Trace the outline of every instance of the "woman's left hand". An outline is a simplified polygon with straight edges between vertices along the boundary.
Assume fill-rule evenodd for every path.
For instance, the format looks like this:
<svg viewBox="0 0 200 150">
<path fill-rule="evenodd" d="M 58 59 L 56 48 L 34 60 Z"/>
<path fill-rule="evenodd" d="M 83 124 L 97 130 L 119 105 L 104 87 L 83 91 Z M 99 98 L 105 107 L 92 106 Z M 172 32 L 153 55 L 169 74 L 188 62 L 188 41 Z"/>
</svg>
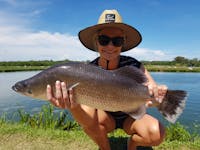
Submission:
<svg viewBox="0 0 200 150">
<path fill-rule="evenodd" d="M 153 84 L 155 85 L 150 84 L 148 85 L 147 86 L 149 90 L 150 95 L 154 98 L 155 102 L 151 100 L 146 103 L 147 108 L 148 107 L 150 107 L 154 104 L 153 103 L 157 102 L 155 103 L 162 103 L 162 100 L 163 102 L 165 96 L 167 92 L 168 87 L 165 85 L 159 85 Z"/>
</svg>

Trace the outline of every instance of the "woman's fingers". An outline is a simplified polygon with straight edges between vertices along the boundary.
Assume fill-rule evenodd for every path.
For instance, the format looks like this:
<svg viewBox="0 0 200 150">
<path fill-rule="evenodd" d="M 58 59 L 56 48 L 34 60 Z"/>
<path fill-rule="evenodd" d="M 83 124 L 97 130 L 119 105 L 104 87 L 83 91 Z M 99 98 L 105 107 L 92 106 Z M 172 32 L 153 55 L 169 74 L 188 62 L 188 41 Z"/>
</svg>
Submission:
<svg viewBox="0 0 200 150">
<path fill-rule="evenodd" d="M 54 98 L 52 90 L 52 87 L 49 85 L 47 85 L 46 93 L 47 95 L 47 99 L 54 105 L 58 107 L 59 105 L 59 101 L 55 98 Z"/>
<path fill-rule="evenodd" d="M 154 100 L 158 102 L 158 103 L 162 103 L 163 100 L 167 92 L 167 88 L 168 89 L 166 85 L 154 85 L 148 84 L 150 85 L 146 85 L 148 86 L 149 94 L 156 99 Z M 151 104 L 152 103 L 147 103 L 147 106 L 150 106 Z"/>
<path fill-rule="evenodd" d="M 51 100 L 53 96 L 52 95 L 52 90 L 50 85 L 48 84 L 46 89 L 47 99 L 50 100 Z"/>
<path fill-rule="evenodd" d="M 153 96 L 153 86 L 152 85 L 148 85 L 148 88 L 150 96 Z"/>
<path fill-rule="evenodd" d="M 55 85 L 56 89 L 55 97 L 58 99 L 62 99 L 62 95 L 61 82 L 60 81 L 56 81 Z"/>
<path fill-rule="evenodd" d="M 50 85 L 47 85 L 46 94 L 47 94 L 47 98 L 54 106 L 65 109 L 67 109 L 65 108 L 69 109 L 73 108 L 78 105 L 77 104 L 74 100 L 73 97 L 73 90 L 72 88 L 68 89 L 67 90 L 67 86 L 65 82 L 56 81 L 55 86 L 55 95 L 52 88 Z"/>
<path fill-rule="evenodd" d="M 158 85 L 157 87 L 157 91 L 153 91 L 156 92 L 155 95 L 156 102 L 157 101 L 159 101 L 157 102 L 162 103 L 163 100 L 167 92 L 167 88 L 168 89 L 166 85 Z"/>
<path fill-rule="evenodd" d="M 167 92 L 167 88 L 168 89 L 166 85 L 159 85 L 158 88 L 158 97 L 160 104 L 162 102 Z"/>
<path fill-rule="evenodd" d="M 68 93 L 67 87 L 65 83 L 66 82 L 61 82 L 61 86 L 62 92 L 63 96 L 62 94 L 63 100 L 63 105 L 65 108 L 69 108 L 70 106 L 70 101 Z"/>
</svg>

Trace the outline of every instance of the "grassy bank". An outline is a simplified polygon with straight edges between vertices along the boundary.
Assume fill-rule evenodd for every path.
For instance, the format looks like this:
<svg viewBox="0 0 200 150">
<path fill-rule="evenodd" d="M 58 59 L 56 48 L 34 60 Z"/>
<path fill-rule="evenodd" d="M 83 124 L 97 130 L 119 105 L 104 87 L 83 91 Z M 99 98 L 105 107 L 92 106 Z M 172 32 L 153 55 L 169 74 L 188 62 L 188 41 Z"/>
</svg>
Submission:
<svg viewBox="0 0 200 150">
<path fill-rule="evenodd" d="M 65 150 L 63 149 L 72 150 L 97 150 L 98 148 L 96 144 L 94 144 L 92 140 L 81 130 L 72 130 L 66 131 L 57 129 L 53 129 L 47 128 L 48 129 L 37 128 L 33 128 L 26 126 L 22 124 L 11 124 L 7 123 L 5 124 L 1 124 L 0 129 L 0 149 L 30 149 L 30 150 L 34 149 Z M 153 147 L 153 149 L 158 150 L 200 150 L 200 137 L 195 138 L 182 140 L 178 139 L 171 140 L 167 139 L 158 147 Z M 111 144 L 112 150 L 122 150 L 126 147 L 127 135 L 121 130 L 117 130 L 109 135 L 109 139 Z M 151 148 L 143 148 L 138 148 L 147 150 Z"/>
<path fill-rule="evenodd" d="M 179 66 L 175 66 L 159 65 L 148 65 L 144 66 L 146 67 L 148 71 L 155 72 L 200 72 L 200 67 L 195 67 Z"/>
<path fill-rule="evenodd" d="M 9 72 L 24 71 L 29 71 L 42 70 L 48 68 L 48 66 L 0 66 L 0 72 Z"/>
<path fill-rule="evenodd" d="M 158 65 L 147 65 L 145 66 L 149 71 L 154 72 L 200 72 L 200 67 L 195 67 L 179 66 L 174 66 Z M 10 72 L 21 71 L 25 71 L 42 70 L 47 68 L 50 66 L 0 66 L 0 72 Z"/>
<path fill-rule="evenodd" d="M 11 124 L 5 123 L 7 124 L 2 124 L 0 128 L 0 149 L 19 149 L 19 150 L 23 149 L 27 149 L 31 150 L 35 149 L 39 149 L 44 150 L 42 149 L 55 150 L 65 150 L 63 149 L 70 150 L 92 150 L 97 148 L 95 144 L 80 130 L 74 131 L 67 131 L 56 129 L 58 130 L 47 128 L 49 129 L 36 128 L 32 128 L 29 126 L 25 126 L 22 124 Z"/>
<path fill-rule="evenodd" d="M 63 111 L 59 113 L 55 113 L 53 105 L 44 105 L 40 112 L 32 115 L 27 113 L 20 109 L 15 116 L 18 115 L 19 119 L 18 121 L 7 120 L 5 115 L 0 116 L 0 149 L 41 149 L 60 150 L 64 149 L 75 150 L 97 150 L 98 148 L 89 137 L 85 134 L 77 123 L 71 120 L 69 120 L 67 116 L 68 114 L 67 112 Z M 182 124 L 176 123 L 176 124 L 167 126 L 167 135 L 165 141 L 161 145 L 157 147 L 152 147 L 156 150 L 166 150 L 170 149 L 177 150 L 200 150 L 200 136 L 195 132 L 189 132 Z M 109 134 L 109 139 L 113 150 L 122 150 L 126 147 L 126 143 L 128 136 L 121 130 L 116 130 Z M 200 125 L 196 125 L 194 131 L 199 131 Z M 141 148 L 139 149 L 145 149 Z M 146 149 L 150 148 L 145 148 Z"/>
</svg>

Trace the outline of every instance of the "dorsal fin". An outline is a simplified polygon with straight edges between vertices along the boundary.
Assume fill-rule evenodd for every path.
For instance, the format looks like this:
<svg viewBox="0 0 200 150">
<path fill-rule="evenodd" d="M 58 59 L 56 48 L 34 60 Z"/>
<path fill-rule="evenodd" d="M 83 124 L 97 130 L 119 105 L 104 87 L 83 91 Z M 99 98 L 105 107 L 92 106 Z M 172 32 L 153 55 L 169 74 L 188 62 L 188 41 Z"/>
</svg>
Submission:
<svg viewBox="0 0 200 150">
<path fill-rule="evenodd" d="M 148 81 L 147 80 L 147 79 L 144 73 L 139 69 L 133 66 L 125 66 L 120 68 L 113 71 L 117 74 L 120 74 L 121 75 L 132 79 L 136 81 L 137 83 L 142 84 Z"/>
</svg>

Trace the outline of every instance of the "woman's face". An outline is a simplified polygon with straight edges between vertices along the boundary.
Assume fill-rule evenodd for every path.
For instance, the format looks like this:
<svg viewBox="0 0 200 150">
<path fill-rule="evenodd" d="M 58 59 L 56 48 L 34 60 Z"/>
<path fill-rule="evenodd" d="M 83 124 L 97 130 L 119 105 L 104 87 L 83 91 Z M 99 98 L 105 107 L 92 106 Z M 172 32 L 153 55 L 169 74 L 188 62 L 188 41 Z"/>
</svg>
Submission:
<svg viewBox="0 0 200 150">
<path fill-rule="evenodd" d="M 123 45 L 121 44 L 120 44 L 116 46 L 115 47 L 115 43 L 114 41 L 114 45 L 112 41 L 110 41 L 107 45 L 105 44 L 101 45 L 98 39 L 97 42 L 97 47 L 100 54 L 100 58 L 101 57 L 107 60 L 111 60 L 117 58 L 119 57 L 117 56 L 119 56 Z M 98 37 L 101 36 L 102 36 L 102 40 L 104 40 L 104 44 L 107 37 L 107 42 L 109 38 L 115 38 L 115 42 L 116 41 L 119 43 L 122 38 L 124 41 L 124 35 L 122 31 L 122 30 L 115 28 L 107 28 L 103 29 L 99 32 Z"/>
</svg>

